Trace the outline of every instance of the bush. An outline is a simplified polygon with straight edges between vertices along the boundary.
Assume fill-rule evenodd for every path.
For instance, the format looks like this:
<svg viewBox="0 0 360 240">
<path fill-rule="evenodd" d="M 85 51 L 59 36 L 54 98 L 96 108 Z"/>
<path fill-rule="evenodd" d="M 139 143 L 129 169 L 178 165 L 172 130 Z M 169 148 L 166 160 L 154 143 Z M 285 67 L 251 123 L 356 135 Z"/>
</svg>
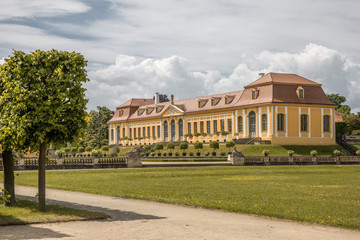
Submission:
<svg viewBox="0 0 360 240">
<path fill-rule="evenodd" d="M 294 153 L 296 153 L 292 150 L 288 150 L 288 154 L 289 156 L 293 156 Z"/>
<path fill-rule="evenodd" d="M 85 149 L 86 152 L 91 152 L 93 150 L 91 146 L 87 146 Z"/>
<path fill-rule="evenodd" d="M 201 136 L 201 133 L 198 133 L 198 132 L 194 134 L 196 138 L 197 137 Z"/>
<path fill-rule="evenodd" d="M 179 153 L 177 152 L 175 152 L 175 156 L 179 156 Z"/>
<path fill-rule="evenodd" d="M 218 150 L 219 148 L 219 143 L 216 141 L 211 141 L 209 145 L 211 149 L 212 148 L 215 152 L 217 148 Z"/>
<path fill-rule="evenodd" d="M 210 152 L 205 152 L 205 156 L 209 156 L 210 154 Z"/>
<path fill-rule="evenodd" d="M 61 157 L 65 155 L 65 154 L 64 150 L 58 150 L 54 153 L 59 157 Z"/>
<path fill-rule="evenodd" d="M 360 155 L 360 150 L 357 150 L 356 153 L 359 157 Z"/>
<path fill-rule="evenodd" d="M 233 141 L 228 141 L 230 142 L 226 142 L 226 148 L 228 148 L 230 152 L 230 147 L 231 148 L 235 146 L 235 142 Z"/>
<path fill-rule="evenodd" d="M 188 149 L 188 143 L 184 142 L 182 142 L 181 144 L 180 142 L 179 148 L 184 151 L 187 149 Z"/>
<path fill-rule="evenodd" d="M 109 155 L 110 157 L 114 157 L 117 156 L 118 153 L 116 149 L 114 147 L 112 150 L 111 148 Z"/>
<path fill-rule="evenodd" d="M 311 150 L 313 151 L 310 151 L 310 154 L 311 156 L 315 156 L 319 153 L 315 150 Z"/>
<path fill-rule="evenodd" d="M 79 147 L 78 150 L 79 153 L 83 153 L 85 151 L 84 147 Z"/>
<path fill-rule="evenodd" d="M 102 151 L 100 150 L 98 150 L 97 153 L 97 157 L 102 157 L 104 155 Z"/>
<path fill-rule="evenodd" d="M 219 154 L 222 156 L 226 156 L 226 152 L 223 151 Z"/>
<path fill-rule="evenodd" d="M 202 143 L 197 141 L 197 142 L 194 143 L 194 149 L 198 150 L 199 153 L 199 149 L 203 149 L 203 144 Z"/>
<path fill-rule="evenodd" d="M 338 156 L 342 153 L 340 151 L 336 149 L 335 151 L 334 149 L 334 153 L 333 151 L 334 156 Z"/>
<path fill-rule="evenodd" d="M 194 156 L 194 153 L 193 152 L 189 152 L 189 156 Z"/>
<path fill-rule="evenodd" d="M 66 153 L 70 153 L 71 149 L 69 147 L 65 147 L 67 148 L 64 148 L 64 152 Z"/>
<path fill-rule="evenodd" d="M 149 145 L 145 145 L 143 148 L 148 151 L 151 150 L 151 146 Z"/>
<path fill-rule="evenodd" d="M 109 144 L 108 139 L 102 139 L 101 141 L 101 145 L 104 146 L 108 145 Z"/>
<path fill-rule="evenodd" d="M 266 156 L 270 155 L 270 154 L 269 150 L 263 150 L 262 153 L 265 157 Z"/>
<path fill-rule="evenodd" d="M 165 152 L 162 153 L 163 156 L 167 156 L 167 153 Z"/>
<path fill-rule="evenodd" d="M 164 147 L 162 143 L 157 143 L 155 146 L 155 150 L 159 150 L 158 151 L 163 149 L 163 147 Z"/>
<path fill-rule="evenodd" d="M 155 156 L 155 154 L 157 153 L 153 152 L 149 155 L 154 156 Z"/>
<path fill-rule="evenodd" d="M 171 153 L 171 150 L 172 150 L 175 148 L 175 144 L 172 142 L 171 142 L 167 144 L 167 149 L 169 149 Z"/>
<path fill-rule="evenodd" d="M 109 147 L 108 146 L 104 146 L 100 149 L 103 149 L 101 150 L 105 152 L 109 151 Z"/>
<path fill-rule="evenodd" d="M 141 156 L 144 157 L 145 155 L 145 153 L 141 153 Z"/>
<path fill-rule="evenodd" d="M 92 158 L 93 157 L 97 157 L 98 152 L 95 150 L 94 149 L 91 153 Z"/>
<path fill-rule="evenodd" d="M 72 147 L 71 149 L 71 153 L 76 153 L 77 152 L 77 148 L 76 147 Z"/>
</svg>

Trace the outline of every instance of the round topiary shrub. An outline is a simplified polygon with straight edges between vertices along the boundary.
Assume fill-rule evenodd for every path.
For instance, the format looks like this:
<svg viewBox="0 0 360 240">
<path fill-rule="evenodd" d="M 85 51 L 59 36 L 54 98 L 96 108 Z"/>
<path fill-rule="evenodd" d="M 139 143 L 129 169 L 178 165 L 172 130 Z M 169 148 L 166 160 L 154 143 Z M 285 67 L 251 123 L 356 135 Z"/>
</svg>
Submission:
<svg viewBox="0 0 360 240">
<path fill-rule="evenodd" d="M 294 153 L 296 153 L 292 150 L 288 150 L 288 154 L 289 156 L 293 156 Z"/>
<path fill-rule="evenodd" d="M 91 146 L 87 146 L 85 149 L 86 152 L 91 152 L 92 151 L 92 147 Z"/>
<path fill-rule="evenodd" d="M 153 152 L 149 155 L 154 156 L 155 156 L 155 152 Z"/>
<path fill-rule="evenodd" d="M 263 150 L 262 153 L 264 156 L 269 156 L 270 154 L 269 150 Z"/>
<path fill-rule="evenodd" d="M 310 150 L 310 155 L 315 157 L 318 153 L 316 150 L 312 150 L 311 152 Z"/>
<path fill-rule="evenodd" d="M 175 156 L 179 156 L 179 153 L 177 152 L 175 152 Z"/>
<path fill-rule="evenodd" d="M 223 150 L 220 154 L 222 156 L 226 156 L 226 154 Z"/>
<path fill-rule="evenodd" d="M 162 153 L 163 156 L 167 156 L 167 153 L 165 152 Z"/>
<path fill-rule="evenodd" d="M 216 149 L 219 149 L 219 142 L 215 141 L 211 141 L 209 145 L 210 147 L 211 148 L 212 148 L 215 153 Z"/>
<path fill-rule="evenodd" d="M 79 153 L 83 153 L 85 151 L 84 147 L 79 147 L 78 150 Z"/>
<path fill-rule="evenodd" d="M 335 155 L 333 156 L 337 156 L 341 155 L 341 152 L 340 151 L 336 149 L 337 150 L 334 150 L 333 154 Z"/>
<path fill-rule="evenodd" d="M 184 151 L 187 149 L 188 149 L 188 143 L 184 142 L 182 142 L 181 144 L 180 142 L 179 148 Z"/>
<path fill-rule="evenodd" d="M 194 153 L 193 152 L 189 152 L 189 156 L 194 156 Z"/>
<path fill-rule="evenodd" d="M 100 149 L 103 149 L 101 150 L 105 152 L 109 151 L 109 147 L 108 146 L 104 146 Z"/>
</svg>

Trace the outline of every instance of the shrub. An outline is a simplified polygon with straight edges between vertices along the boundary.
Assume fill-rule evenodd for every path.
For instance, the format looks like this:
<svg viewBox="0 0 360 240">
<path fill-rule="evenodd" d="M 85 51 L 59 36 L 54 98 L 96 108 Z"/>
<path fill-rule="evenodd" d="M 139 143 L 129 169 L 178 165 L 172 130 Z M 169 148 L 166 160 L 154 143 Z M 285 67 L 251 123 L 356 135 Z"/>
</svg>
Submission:
<svg viewBox="0 0 360 240">
<path fill-rule="evenodd" d="M 359 157 L 360 155 L 360 150 L 357 150 L 356 153 Z"/>
<path fill-rule="evenodd" d="M 85 151 L 84 147 L 79 147 L 78 150 L 79 153 L 83 153 Z"/>
<path fill-rule="evenodd" d="M 76 153 L 77 152 L 77 148 L 76 147 L 72 147 L 71 149 L 71 153 Z"/>
<path fill-rule="evenodd" d="M 333 151 L 334 156 L 338 156 L 342 153 L 340 151 L 336 149 L 335 151 L 334 149 L 334 153 Z"/>
<path fill-rule="evenodd" d="M 270 154 L 269 150 L 263 150 L 262 153 L 265 157 L 266 156 L 270 155 Z"/>
<path fill-rule="evenodd" d="M 293 156 L 294 153 L 296 153 L 292 150 L 288 150 L 288 154 L 289 156 Z"/>
<path fill-rule="evenodd" d="M 108 143 L 108 139 L 102 139 L 101 141 L 101 145 L 104 146 L 108 145 L 109 141 Z"/>
<path fill-rule="evenodd" d="M 80 153 L 76 153 L 75 155 L 76 157 L 80 157 L 82 155 Z"/>
<path fill-rule="evenodd" d="M 175 148 L 175 144 L 172 142 L 171 142 L 167 144 L 167 149 L 169 149 L 171 153 L 171 150 L 172 150 Z"/>
<path fill-rule="evenodd" d="M 315 150 L 311 150 L 313 151 L 310 151 L 310 154 L 311 156 L 315 156 L 319 153 Z"/>
<path fill-rule="evenodd" d="M 229 134 L 229 132 L 227 131 L 223 131 L 222 130 L 221 135 L 225 136 Z"/>
<path fill-rule="evenodd" d="M 230 142 L 226 142 L 226 146 L 229 150 L 230 152 L 230 148 L 231 148 L 235 146 L 235 142 L 233 141 L 228 141 Z"/>
<path fill-rule="evenodd" d="M 141 153 L 141 156 L 144 157 L 145 155 L 145 153 Z"/>
<path fill-rule="evenodd" d="M 54 153 L 59 157 L 65 156 L 64 155 L 64 150 L 58 150 Z"/>
<path fill-rule="evenodd" d="M 102 157 L 103 156 L 103 152 L 100 150 L 98 150 L 97 153 L 97 157 Z"/>
<path fill-rule="evenodd" d="M 66 153 L 70 153 L 71 149 L 69 147 L 65 147 L 67 148 L 64 148 L 64 152 Z"/>
<path fill-rule="evenodd" d="M 223 150 L 220 154 L 222 156 L 226 156 L 226 154 Z"/>
<path fill-rule="evenodd" d="M 194 134 L 196 138 L 197 137 L 202 136 L 200 135 L 202 134 L 198 132 Z"/>
<path fill-rule="evenodd" d="M 203 144 L 202 143 L 197 141 L 197 142 L 194 143 L 194 149 L 198 150 L 199 153 L 199 149 L 203 149 Z"/>
<path fill-rule="evenodd" d="M 167 153 L 165 152 L 162 153 L 163 156 L 167 156 Z"/>
<path fill-rule="evenodd" d="M 194 156 L 194 153 L 193 152 L 189 152 L 189 156 Z"/>
<path fill-rule="evenodd" d="M 91 146 L 87 146 L 85 149 L 86 152 L 91 152 L 92 151 L 92 147 Z"/>
<path fill-rule="evenodd" d="M 181 144 L 180 142 L 179 148 L 184 151 L 187 149 L 188 149 L 188 143 L 184 142 L 182 142 Z"/>
<path fill-rule="evenodd" d="M 115 148 L 113 148 L 112 150 L 111 148 L 109 155 L 110 157 L 114 157 L 117 156 L 118 153 L 117 152 Z"/>
<path fill-rule="evenodd" d="M 109 147 L 108 146 L 104 146 L 100 149 L 103 149 L 101 150 L 105 152 L 109 151 Z"/>
<path fill-rule="evenodd" d="M 145 145 L 143 148 L 146 150 L 151 150 L 151 146 L 149 145 Z"/>
<path fill-rule="evenodd" d="M 91 152 L 91 156 L 93 157 L 97 157 L 97 152 L 98 151 L 94 150 Z"/>
<path fill-rule="evenodd" d="M 175 152 L 175 156 L 179 156 L 179 153 L 177 152 Z"/>
<path fill-rule="evenodd" d="M 205 152 L 205 156 L 209 156 L 210 154 L 210 152 Z"/>
<path fill-rule="evenodd" d="M 149 155 L 154 156 L 155 156 L 155 154 L 157 153 L 153 152 Z"/>
<path fill-rule="evenodd" d="M 211 149 L 212 148 L 215 152 L 217 148 L 218 150 L 219 148 L 219 143 L 216 141 L 211 141 L 209 145 Z"/>
<path fill-rule="evenodd" d="M 162 150 L 164 146 L 163 145 L 162 143 L 157 143 L 155 146 L 155 150 L 159 150 L 158 151 Z"/>
</svg>

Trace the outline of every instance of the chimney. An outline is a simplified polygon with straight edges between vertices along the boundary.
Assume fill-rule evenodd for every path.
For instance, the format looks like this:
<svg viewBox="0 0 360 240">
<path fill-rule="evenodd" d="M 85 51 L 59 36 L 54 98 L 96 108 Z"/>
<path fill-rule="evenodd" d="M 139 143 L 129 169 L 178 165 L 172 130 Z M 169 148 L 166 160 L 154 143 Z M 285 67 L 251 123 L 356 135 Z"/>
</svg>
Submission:
<svg viewBox="0 0 360 240">
<path fill-rule="evenodd" d="M 266 74 L 264 73 L 259 73 L 258 75 L 261 77 L 262 77 Z"/>
<path fill-rule="evenodd" d="M 171 103 L 173 106 L 174 102 L 174 95 L 172 93 L 171 98 Z"/>
<path fill-rule="evenodd" d="M 160 100 L 159 98 L 159 94 L 157 91 L 155 94 L 155 104 L 159 104 Z"/>
</svg>

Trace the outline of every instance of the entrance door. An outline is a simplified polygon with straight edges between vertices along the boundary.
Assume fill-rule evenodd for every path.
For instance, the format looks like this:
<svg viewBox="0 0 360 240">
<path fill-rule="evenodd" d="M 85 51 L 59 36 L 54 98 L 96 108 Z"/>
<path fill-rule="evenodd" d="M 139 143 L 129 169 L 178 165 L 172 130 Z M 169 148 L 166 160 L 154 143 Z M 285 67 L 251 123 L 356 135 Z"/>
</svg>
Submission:
<svg viewBox="0 0 360 240">
<path fill-rule="evenodd" d="M 171 141 L 173 141 L 174 143 L 175 139 L 175 129 L 176 131 L 175 126 L 175 120 L 172 120 L 171 123 Z"/>
<path fill-rule="evenodd" d="M 251 138 L 255 138 L 256 136 L 256 115 L 254 111 L 251 111 L 249 114 L 249 134 Z"/>
</svg>

